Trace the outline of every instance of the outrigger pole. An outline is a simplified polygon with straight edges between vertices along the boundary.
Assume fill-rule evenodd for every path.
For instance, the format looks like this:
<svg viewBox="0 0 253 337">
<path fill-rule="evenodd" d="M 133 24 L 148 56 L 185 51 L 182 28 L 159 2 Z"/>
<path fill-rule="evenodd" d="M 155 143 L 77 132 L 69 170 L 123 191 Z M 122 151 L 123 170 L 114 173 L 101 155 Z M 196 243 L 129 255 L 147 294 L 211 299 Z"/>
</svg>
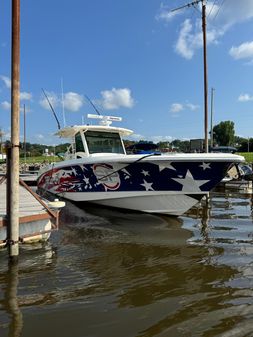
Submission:
<svg viewBox="0 0 253 337">
<path fill-rule="evenodd" d="M 42 89 L 42 90 L 44 94 L 51 109 L 51 111 L 52 111 L 57 123 L 58 129 L 62 129 L 61 128 L 59 121 L 52 105 L 50 101 L 43 88 Z"/>
<path fill-rule="evenodd" d="M 101 115 L 97 108 L 96 107 L 87 95 L 85 95 L 86 98 L 92 106 L 99 116 L 100 115 Z"/>
<path fill-rule="evenodd" d="M 204 74 L 204 124 L 205 144 L 205 152 L 208 153 L 208 90 L 207 69 L 207 59 L 206 38 L 206 0 L 197 0 L 192 2 L 172 10 L 171 9 L 171 13 L 184 8 L 189 7 L 196 5 L 201 2 L 202 2 L 202 22 L 203 42 L 203 54 Z"/>
</svg>

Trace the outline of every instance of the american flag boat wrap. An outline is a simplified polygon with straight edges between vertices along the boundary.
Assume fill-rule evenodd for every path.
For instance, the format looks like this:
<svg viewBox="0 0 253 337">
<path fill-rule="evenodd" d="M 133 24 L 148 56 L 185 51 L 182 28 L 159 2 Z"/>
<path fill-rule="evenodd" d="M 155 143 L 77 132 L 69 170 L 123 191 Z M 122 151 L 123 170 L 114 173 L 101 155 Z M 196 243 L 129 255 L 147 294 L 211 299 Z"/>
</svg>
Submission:
<svg viewBox="0 0 253 337">
<path fill-rule="evenodd" d="M 126 153 L 121 136 L 129 134 L 130 130 L 120 128 L 116 128 L 106 124 L 97 126 L 76 126 L 60 130 L 60 135 L 72 136 L 72 143 L 63 161 L 50 165 L 40 172 L 38 180 L 38 188 L 64 198 L 74 201 L 88 201 L 103 205 L 123 208 L 154 213 L 162 213 L 176 215 L 180 215 L 186 212 L 223 179 L 232 165 L 243 161 L 243 157 L 237 155 L 220 153 L 184 154 L 177 153 L 164 155 L 148 154 L 135 155 Z"/>
</svg>

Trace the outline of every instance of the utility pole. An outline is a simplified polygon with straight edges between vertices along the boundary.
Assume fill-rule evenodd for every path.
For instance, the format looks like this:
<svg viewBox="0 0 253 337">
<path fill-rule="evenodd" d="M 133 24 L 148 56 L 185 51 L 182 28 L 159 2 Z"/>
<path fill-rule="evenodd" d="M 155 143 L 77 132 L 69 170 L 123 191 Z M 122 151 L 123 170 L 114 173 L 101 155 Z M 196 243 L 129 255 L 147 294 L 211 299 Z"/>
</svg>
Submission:
<svg viewBox="0 0 253 337">
<path fill-rule="evenodd" d="M 202 5 L 202 23 L 203 43 L 203 55 L 204 75 L 204 122 L 205 148 L 205 152 L 208 153 L 208 90 L 207 69 L 207 60 L 206 39 L 206 0 L 197 0 L 192 2 L 172 10 L 170 11 L 172 12 L 183 9 L 187 7 L 191 7 L 196 5 L 200 3 L 201 1 Z"/>
<path fill-rule="evenodd" d="M 211 139 L 210 144 L 211 148 L 212 148 L 214 144 L 213 143 L 213 106 L 214 94 L 214 90 L 216 89 L 212 88 L 211 89 L 211 118 L 210 125 L 211 123 L 210 128 L 210 137 Z"/>
<path fill-rule="evenodd" d="M 9 256 L 12 261 L 16 261 L 19 254 L 19 134 L 20 94 L 20 0 L 12 0 L 12 36 L 11 69 L 11 152 L 11 162 L 9 175 L 10 181 L 7 185 L 10 187 L 9 193 L 7 209 L 9 211 L 8 217 L 9 233 L 8 238 L 9 252 Z"/>
</svg>

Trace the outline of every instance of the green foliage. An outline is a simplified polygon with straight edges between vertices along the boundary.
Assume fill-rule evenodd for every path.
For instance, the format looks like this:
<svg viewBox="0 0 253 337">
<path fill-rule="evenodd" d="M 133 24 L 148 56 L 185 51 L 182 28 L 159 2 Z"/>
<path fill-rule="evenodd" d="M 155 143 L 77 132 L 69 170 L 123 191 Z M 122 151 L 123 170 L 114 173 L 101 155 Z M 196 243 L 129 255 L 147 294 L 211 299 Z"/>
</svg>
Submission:
<svg viewBox="0 0 253 337">
<path fill-rule="evenodd" d="M 238 154 L 244 157 L 247 164 L 248 163 L 253 163 L 253 152 L 239 152 L 235 154 Z"/>
<path fill-rule="evenodd" d="M 20 143 L 21 147 L 20 152 L 20 157 L 24 157 L 25 155 L 25 149 L 26 151 L 26 157 L 36 157 L 43 156 L 44 153 L 45 155 L 45 150 L 48 149 L 48 153 L 51 154 L 63 153 L 66 152 L 67 147 L 70 145 L 69 143 L 61 144 L 54 146 L 50 145 L 34 144 L 27 142 L 26 144 L 22 143 Z"/>
<path fill-rule="evenodd" d="M 247 138 L 249 139 L 243 138 L 242 137 L 240 143 L 238 143 L 238 151 L 243 152 L 252 152 L 253 150 L 253 138 Z"/>
<path fill-rule="evenodd" d="M 162 141 L 157 144 L 160 150 L 161 149 L 167 149 L 169 146 L 169 142 L 167 141 Z"/>
<path fill-rule="evenodd" d="M 176 149 L 180 152 L 189 152 L 190 148 L 190 142 L 188 141 L 182 141 L 178 139 L 176 139 L 171 142 L 171 146 Z"/>
<path fill-rule="evenodd" d="M 230 121 L 225 121 L 223 122 L 218 123 L 220 124 L 215 125 L 213 129 L 214 137 L 215 141 L 217 142 L 219 146 L 232 146 L 234 143 L 235 133 L 234 126 L 234 122 Z"/>
<path fill-rule="evenodd" d="M 48 157 L 42 156 L 35 156 L 33 157 L 26 157 L 26 159 L 23 157 L 20 158 L 20 163 L 32 164 L 37 163 L 48 163 L 60 161 L 60 158 L 56 156 L 46 156 Z"/>
</svg>

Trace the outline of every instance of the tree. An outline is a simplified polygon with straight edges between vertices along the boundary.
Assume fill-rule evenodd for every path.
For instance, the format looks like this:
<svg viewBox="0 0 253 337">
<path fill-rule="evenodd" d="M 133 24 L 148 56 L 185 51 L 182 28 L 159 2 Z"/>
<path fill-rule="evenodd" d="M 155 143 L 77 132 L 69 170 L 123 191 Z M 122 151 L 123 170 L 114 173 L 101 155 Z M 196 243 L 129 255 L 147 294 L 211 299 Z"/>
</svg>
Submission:
<svg viewBox="0 0 253 337">
<path fill-rule="evenodd" d="M 253 138 L 247 138 L 249 139 L 244 138 L 243 141 L 242 140 L 238 149 L 239 152 L 252 152 L 253 148 Z"/>
<path fill-rule="evenodd" d="M 213 129 L 214 137 L 215 141 L 217 142 L 219 146 L 230 146 L 234 144 L 235 133 L 234 126 L 234 122 L 230 121 L 225 121 L 223 122 L 218 123 L 220 124 L 215 125 Z"/>
</svg>

